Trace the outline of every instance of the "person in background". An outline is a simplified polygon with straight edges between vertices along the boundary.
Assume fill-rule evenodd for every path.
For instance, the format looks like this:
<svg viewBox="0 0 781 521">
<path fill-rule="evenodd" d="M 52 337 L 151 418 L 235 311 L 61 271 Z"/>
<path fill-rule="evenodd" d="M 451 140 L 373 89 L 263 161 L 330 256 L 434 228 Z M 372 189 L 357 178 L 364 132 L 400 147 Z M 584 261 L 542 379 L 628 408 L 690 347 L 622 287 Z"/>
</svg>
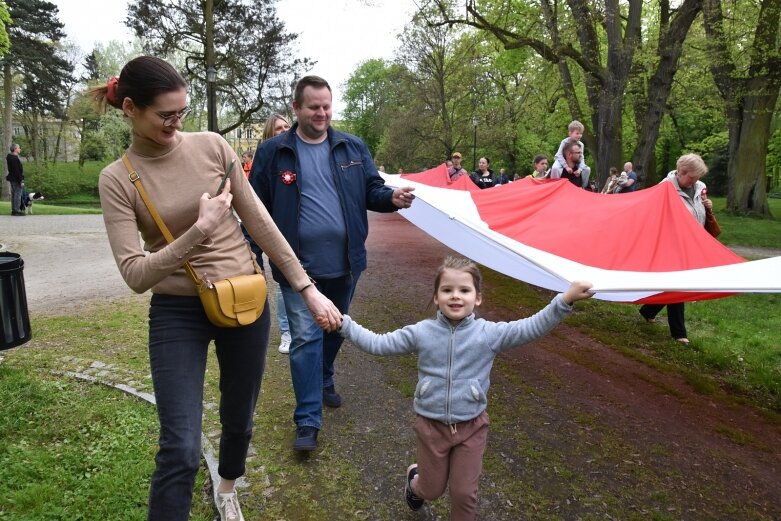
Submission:
<svg viewBox="0 0 781 521">
<path fill-rule="evenodd" d="M 346 314 L 339 332 L 361 349 L 373 355 L 415 354 L 417 358 L 418 378 L 414 400 L 414 408 L 417 415 L 414 425 L 417 442 L 417 462 L 409 466 L 405 474 L 405 499 L 411 510 L 420 510 L 425 500 L 435 500 L 449 487 L 451 502 L 451 520 L 472 521 L 477 517 L 477 491 L 487 439 L 489 420 L 486 409 L 492 364 L 498 353 L 526 344 L 544 336 L 571 312 L 576 301 L 592 297 L 591 283 L 574 281 L 567 291 L 554 297 L 550 304 L 531 317 L 509 322 L 492 322 L 475 317 L 474 309 L 482 303 L 481 276 L 475 264 L 467 259 L 448 257 L 437 271 L 434 283 L 433 302 L 438 308 L 436 318 L 422 321 L 380 336 L 362 327 Z"/>
<path fill-rule="evenodd" d="M 496 179 L 492 170 L 490 170 L 490 160 L 485 157 L 481 157 L 478 162 L 478 169 L 470 175 L 470 179 L 481 189 L 489 188 L 496 185 Z"/>
<path fill-rule="evenodd" d="M 708 169 L 701 157 L 696 154 L 685 154 L 678 159 L 676 165 L 677 169 L 668 173 L 667 177 L 661 181 L 672 183 L 685 206 L 692 216 L 701 226 L 705 225 L 706 215 L 712 211 L 713 203 L 707 196 L 706 186 L 700 179 L 706 174 Z M 666 304 L 669 330 L 672 338 L 683 344 L 689 344 L 685 323 L 685 314 L 684 303 Z M 650 323 L 654 322 L 657 315 L 666 305 L 660 304 L 645 304 L 638 310 L 645 320 Z M 675 226 L 676 223 L 664 223 L 669 226 Z"/>
<path fill-rule="evenodd" d="M 609 176 L 601 192 L 603 194 L 613 194 L 618 186 L 619 175 L 616 167 L 610 167 L 609 172 Z"/>
<path fill-rule="evenodd" d="M 496 184 L 498 185 L 507 184 L 513 181 L 510 178 L 507 174 L 505 168 L 501 168 L 499 172 L 499 174 L 496 180 Z"/>
<path fill-rule="evenodd" d="M 533 166 L 532 177 L 539 179 L 546 178 L 548 175 L 548 157 L 544 154 L 539 154 L 533 158 Z"/>
<path fill-rule="evenodd" d="M 190 517 L 193 488 L 201 462 L 201 438 L 205 371 L 210 342 L 214 341 L 219 370 L 220 418 L 219 482 L 214 484 L 221 521 L 243 521 L 234 481 L 243 475 L 253 429 L 253 417 L 263 374 L 270 322 L 267 304 L 258 320 L 244 327 L 224 328 L 214 326 L 206 316 L 196 285 L 183 268 L 188 260 L 198 276 L 216 281 L 256 272 L 252 256 L 233 212 L 239 215 L 253 239 L 263 248 L 321 325 L 335 330 L 340 323 L 340 312 L 314 285 L 243 174 L 230 175 L 220 193 L 214 194 L 227 171 L 240 160 L 221 135 L 211 132 L 181 133 L 183 119 L 189 114 L 187 84 L 172 65 L 154 56 L 140 56 L 128 62 L 117 77 L 87 92 L 102 109 L 107 104 L 122 111 L 131 128 L 131 143 L 125 154 L 175 240 L 168 244 L 134 185 L 122 159 L 105 166 L 99 178 L 99 194 L 109 243 L 122 278 L 137 294 L 152 290 L 149 312 L 149 360 L 160 428 L 156 467 L 151 479 L 148 501 L 148 521 L 187 521 Z"/>
<path fill-rule="evenodd" d="M 462 156 L 460 152 L 453 152 L 451 156 L 451 160 L 452 164 L 448 168 L 448 172 L 451 181 L 454 181 L 460 177 L 464 175 L 468 175 L 468 172 L 461 166 Z"/>
<path fill-rule="evenodd" d="M 246 178 L 248 178 L 251 170 L 252 162 L 252 152 L 248 151 L 244 151 L 242 154 L 242 167 Z"/>
<path fill-rule="evenodd" d="M 378 168 L 378 171 L 384 173 L 385 173 L 385 167 L 384 165 L 380 165 Z"/>
<path fill-rule="evenodd" d="M 623 172 L 617 182 L 618 185 L 614 193 L 626 193 L 633 192 L 637 188 L 638 176 L 633 170 L 633 164 L 630 162 L 626 162 L 623 169 Z"/>
<path fill-rule="evenodd" d="M 10 148 L 10 153 L 6 156 L 8 172 L 6 178 L 9 182 L 11 186 L 11 216 L 22 216 L 27 215 L 22 206 L 22 195 L 24 184 L 23 166 L 19 156 L 21 149 L 20 144 L 12 144 Z"/>
<path fill-rule="evenodd" d="M 568 180 L 576 186 L 587 190 L 590 188 L 589 181 L 590 170 L 581 170 L 578 165 L 581 164 L 581 147 L 578 141 L 571 139 L 566 141 L 562 149 L 564 159 L 561 163 L 558 158 L 550 170 L 549 178 L 553 179 L 564 178 Z"/>
<path fill-rule="evenodd" d="M 282 290 L 278 290 L 276 298 L 277 317 L 280 334 L 280 339 L 278 351 L 283 354 L 288 354 L 291 342 L 291 338 L 285 305 Z M 283 133 L 290 129 L 290 124 L 284 116 L 279 114 L 271 114 L 265 122 L 262 137 L 263 142 Z M 262 253 L 255 243 L 249 239 L 253 251 L 260 260 Z"/>
<path fill-rule="evenodd" d="M 335 303 L 342 313 L 347 313 L 359 278 L 367 265 L 365 242 L 368 232 L 367 210 L 389 212 L 410 206 L 414 198 L 411 187 L 393 189 L 385 185 L 364 142 L 355 136 L 331 128 L 332 92 L 327 81 L 317 76 L 305 76 L 298 81 L 294 90 L 293 108 L 298 121 L 288 132 L 258 145 L 250 178 L 253 187 L 318 288 Z M 343 397 L 336 391 L 334 379 L 336 358 L 343 340 L 338 334 L 323 334 L 293 285 L 272 260 L 272 273 L 282 290 L 292 338 L 290 353 L 291 376 L 296 398 L 296 406 L 293 418 L 296 426 L 294 450 L 311 451 L 317 447 L 317 438 L 322 425 L 322 406 L 339 407 Z"/>
<path fill-rule="evenodd" d="M 585 180 L 582 186 L 584 188 L 588 188 L 588 179 L 590 175 L 590 169 L 585 162 L 585 148 L 581 139 L 585 128 L 581 122 L 574 120 L 568 126 L 568 136 L 562 140 L 558 149 L 555 155 L 551 174 L 551 178 L 564 177 L 571 179 L 575 177 L 579 177 Z M 580 152 L 580 157 L 577 164 L 571 166 L 567 164 L 564 152 L 564 146 L 570 140 L 575 140 L 579 146 Z M 553 177 L 553 170 L 559 166 L 563 168 L 563 174 L 559 176 Z"/>
</svg>

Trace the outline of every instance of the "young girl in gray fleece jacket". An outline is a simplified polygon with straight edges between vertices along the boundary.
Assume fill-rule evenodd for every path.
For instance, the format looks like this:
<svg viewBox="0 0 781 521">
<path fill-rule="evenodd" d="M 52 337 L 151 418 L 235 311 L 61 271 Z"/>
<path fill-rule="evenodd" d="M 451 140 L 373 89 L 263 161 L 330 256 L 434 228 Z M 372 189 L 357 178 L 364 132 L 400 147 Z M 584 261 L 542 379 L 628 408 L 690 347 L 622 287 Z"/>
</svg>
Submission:
<svg viewBox="0 0 781 521">
<path fill-rule="evenodd" d="M 475 520 L 478 484 L 487 436 L 489 420 L 485 410 L 493 360 L 499 352 L 536 340 L 550 331 L 571 312 L 573 302 L 592 296 L 590 283 L 575 281 L 564 294 L 557 295 L 549 305 L 531 317 L 511 322 L 492 322 L 475 318 L 473 311 L 481 302 L 481 275 L 475 264 L 465 259 L 448 257 L 438 271 L 435 279 L 433 300 L 438 307 L 437 318 L 425 320 L 389 333 L 378 335 L 362 327 L 345 314 L 340 332 L 362 350 L 377 355 L 417 353 L 419 378 L 415 391 L 414 406 L 417 416 L 414 427 L 417 439 L 417 463 L 409 466 L 406 477 L 405 498 L 411 510 L 419 510 L 425 501 L 440 497 L 449 483 L 451 500 L 451 520 Z"/>
</svg>

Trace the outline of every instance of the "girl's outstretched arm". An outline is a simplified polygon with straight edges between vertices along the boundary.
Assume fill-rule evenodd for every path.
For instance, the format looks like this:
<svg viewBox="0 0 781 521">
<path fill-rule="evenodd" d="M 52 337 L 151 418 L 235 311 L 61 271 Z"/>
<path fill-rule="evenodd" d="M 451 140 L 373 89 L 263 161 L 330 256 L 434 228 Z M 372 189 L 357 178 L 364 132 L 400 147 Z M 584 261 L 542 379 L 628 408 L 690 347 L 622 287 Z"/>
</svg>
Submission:
<svg viewBox="0 0 781 521">
<path fill-rule="evenodd" d="M 360 349 L 373 355 L 385 355 L 404 354 L 417 352 L 417 344 L 415 340 L 415 331 L 416 325 L 412 325 L 384 334 L 377 334 L 361 326 L 352 320 L 349 315 L 344 315 L 339 333 L 345 338 L 350 340 Z"/>
</svg>

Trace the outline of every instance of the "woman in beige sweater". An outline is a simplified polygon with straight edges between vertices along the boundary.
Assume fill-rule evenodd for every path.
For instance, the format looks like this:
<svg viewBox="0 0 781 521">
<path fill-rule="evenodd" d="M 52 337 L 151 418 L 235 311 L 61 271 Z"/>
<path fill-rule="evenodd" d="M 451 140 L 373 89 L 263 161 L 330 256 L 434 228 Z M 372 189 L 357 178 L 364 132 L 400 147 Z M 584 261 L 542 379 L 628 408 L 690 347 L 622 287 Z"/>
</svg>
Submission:
<svg viewBox="0 0 781 521">
<path fill-rule="evenodd" d="M 127 63 L 118 77 L 91 91 L 96 101 L 122 110 L 132 127 L 132 142 L 127 154 L 152 201 L 176 240 L 167 244 L 119 159 L 105 168 L 100 176 L 99 189 L 105 224 L 113 254 L 124 280 L 136 292 L 152 291 L 149 318 L 149 358 L 160 423 L 160 444 L 150 488 L 148 520 L 188 520 L 195 477 L 199 467 L 203 387 L 208 345 L 214 339 L 220 371 L 220 416 L 222 427 L 219 464 L 218 507 L 223 520 L 243 520 L 234 489 L 234 481 L 243 474 L 252 430 L 252 419 L 263 373 L 270 323 L 268 307 L 254 324 L 236 328 L 218 328 L 207 320 L 193 283 L 182 267 L 189 260 L 198 276 L 216 280 L 254 272 L 252 257 L 232 210 L 239 215 L 250 235 L 283 271 L 291 286 L 299 291 L 320 325 L 329 330 L 337 328 L 341 317 L 335 306 L 316 289 L 242 173 L 237 155 L 220 135 L 213 133 L 181 133 L 182 121 L 188 113 L 186 83 L 171 65 L 158 58 L 142 56 Z M 232 160 L 236 166 L 220 195 L 213 195 Z"/>
</svg>

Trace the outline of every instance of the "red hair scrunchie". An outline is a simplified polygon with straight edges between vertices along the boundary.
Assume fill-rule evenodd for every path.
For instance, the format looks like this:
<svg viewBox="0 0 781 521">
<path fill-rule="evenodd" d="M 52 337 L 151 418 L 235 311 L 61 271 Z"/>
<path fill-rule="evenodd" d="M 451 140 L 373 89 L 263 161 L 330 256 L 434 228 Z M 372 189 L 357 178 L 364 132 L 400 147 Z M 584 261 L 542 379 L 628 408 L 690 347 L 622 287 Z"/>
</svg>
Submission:
<svg viewBox="0 0 781 521">
<path fill-rule="evenodd" d="M 108 80 L 107 87 L 106 99 L 113 107 L 117 101 L 117 93 L 119 77 L 113 76 Z"/>
</svg>

